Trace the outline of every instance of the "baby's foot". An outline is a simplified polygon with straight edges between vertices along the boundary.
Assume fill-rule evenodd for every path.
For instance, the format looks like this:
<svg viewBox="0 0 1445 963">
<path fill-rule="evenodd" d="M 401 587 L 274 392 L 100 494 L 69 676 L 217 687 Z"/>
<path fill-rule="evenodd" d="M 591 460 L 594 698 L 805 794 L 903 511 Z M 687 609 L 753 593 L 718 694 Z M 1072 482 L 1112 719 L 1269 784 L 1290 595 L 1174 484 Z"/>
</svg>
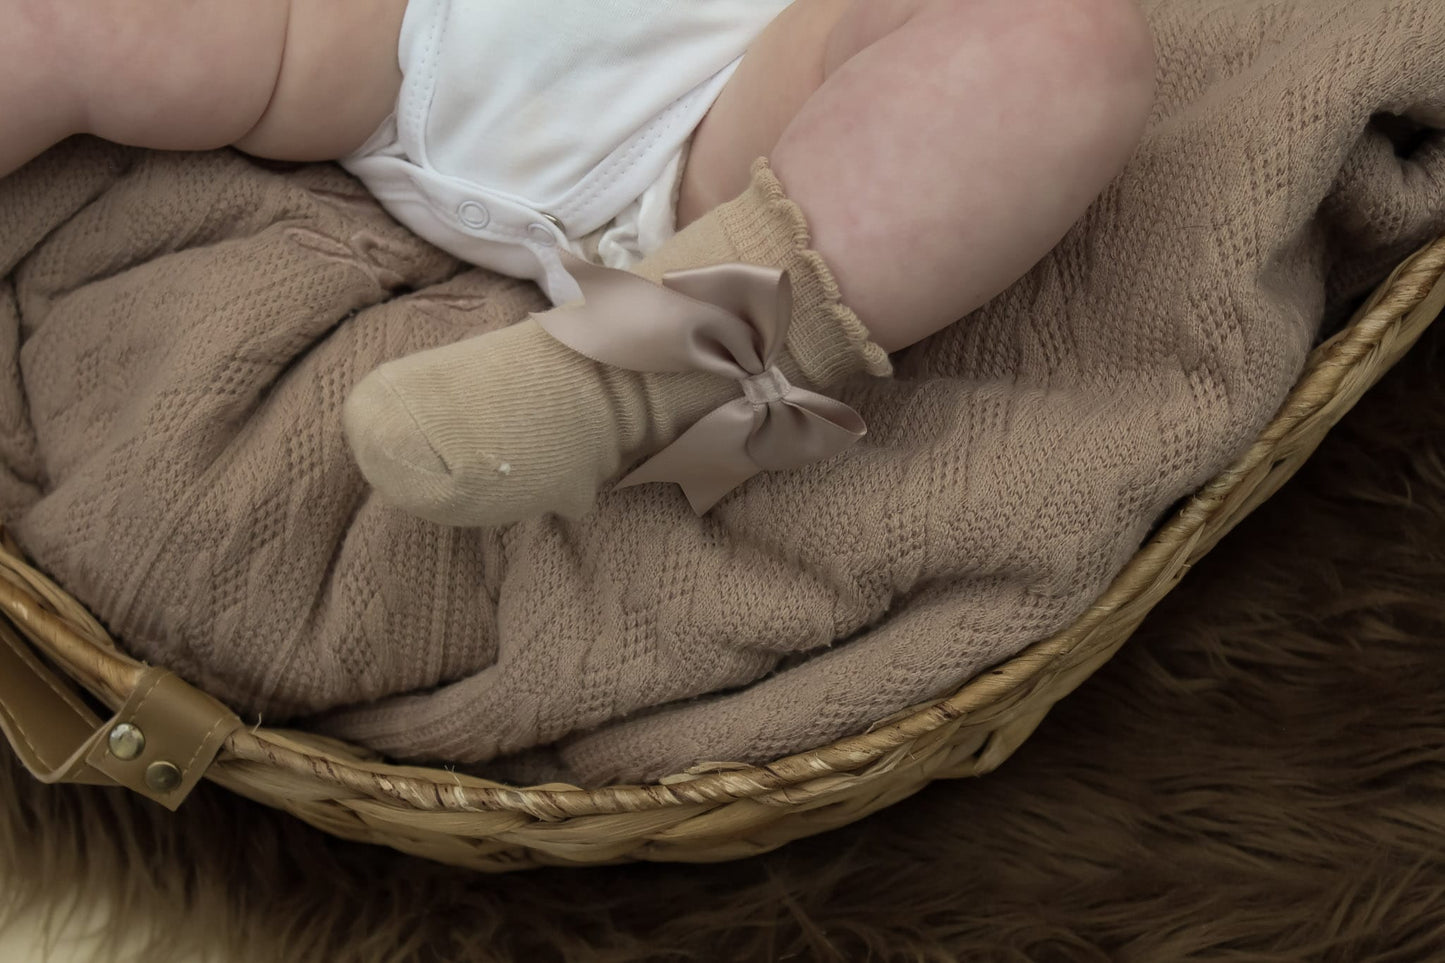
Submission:
<svg viewBox="0 0 1445 963">
<path fill-rule="evenodd" d="M 549 334 L 543 325 L 563 307 L 499 331 L 388 363 L 359 383 L 343 412 L 346 432 L 363 473 L 381 495 L 409 512 L 443 524 L 496 526 L 551 512 L 576 518 L 592 507 L 598 489 L 634 461 L 665 447 L 705 415 L 744 396 L 738 378 L 704 371 L 645 373 L 593 360 Z M 887 357 L 843 304 L 821 258 L 809 250 L 801 213 L 785 196 L 765 164 L 758 164 L 750 190 L 687 228 L 636 269 L 654 282 L 668 272 L 735 262 L 768 263 L 787 272 L 793 295 L 793 312 L 785 346 L 773 360 L 786 379 L 764 381 L 820 390 L 855 372 L 888 373 Z"/>
<path fill-rule="evenodd" d="M 550 512 L 574 518 L 589 511 L 598 489 L 634 459 L 664 446 L 692 422 L 738 394 L 736 382 L 710 374 L 641 374 L 590 360 L 550 336 L 533 317 L 513 326 L 452 345 L 409 356 L 380 367 L 358 385 L 344 408 L 344 426 L 363 474 L 382 495 L 405 510 L 442 524 L 495 526 Z"/>
</svg>

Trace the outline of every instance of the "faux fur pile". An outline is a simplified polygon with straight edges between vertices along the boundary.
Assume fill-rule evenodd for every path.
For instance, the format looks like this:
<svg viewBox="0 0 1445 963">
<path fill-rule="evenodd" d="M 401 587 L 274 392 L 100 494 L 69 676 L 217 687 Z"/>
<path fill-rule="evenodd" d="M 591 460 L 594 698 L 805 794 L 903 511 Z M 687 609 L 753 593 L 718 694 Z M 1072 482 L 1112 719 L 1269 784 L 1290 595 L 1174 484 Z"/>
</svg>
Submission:
<svg viewBox="0 0 1445 963">
<path fill-rule="evenodd" d="M 113 791 L 40 787 L 8 765 L 0 808 L 0 865 L 9 915 L 28 904 L 62 909 L 69 896 L 105 897 L 116 910 L 116 932 L 155 927 L 136 960 L 167 963 L 203 949 L 226 963 L 713 960 L 1252 961 L 1424 961 L 1445 958 L 1445 409 L 1445 330 L 1436 330 L 1346 420 L 1299 476 L 1199 566 L 1115 659 L 1053 713 L 1030 742 L 998 772 L 978 781 L 940 784 L 862 824 L 743 863 L 708 866 L 638 866 L 486 878 L 335 840 L 206 786 L 175 817 Z M 113 963 L 129 958 L 108 948 L 97 959 Z"/>
</svg>

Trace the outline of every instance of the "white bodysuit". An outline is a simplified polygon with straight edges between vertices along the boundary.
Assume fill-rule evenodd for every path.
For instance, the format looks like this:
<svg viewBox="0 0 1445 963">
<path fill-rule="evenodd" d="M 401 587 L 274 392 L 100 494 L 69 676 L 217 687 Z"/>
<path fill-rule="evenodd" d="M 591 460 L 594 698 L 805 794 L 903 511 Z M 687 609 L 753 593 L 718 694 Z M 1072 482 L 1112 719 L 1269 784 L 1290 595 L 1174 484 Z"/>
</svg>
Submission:
<svg viewBox="0 0 1445 963">
<path fill-rule="evenodd" d="M 676 196 L 689 139 L 752 41 L 792 0 L 411 0 L 404 17 L 398 56 L 404 77 L 395 112 L 358 152 L 342 161 L 398 220 L 429 241 L 471 263 L 538 282 L 555 304 L 578 297 L 578 289 L 561 265 L 558 247 L 614 267 L 628 267 L 673 234 Z"/>
</svg>

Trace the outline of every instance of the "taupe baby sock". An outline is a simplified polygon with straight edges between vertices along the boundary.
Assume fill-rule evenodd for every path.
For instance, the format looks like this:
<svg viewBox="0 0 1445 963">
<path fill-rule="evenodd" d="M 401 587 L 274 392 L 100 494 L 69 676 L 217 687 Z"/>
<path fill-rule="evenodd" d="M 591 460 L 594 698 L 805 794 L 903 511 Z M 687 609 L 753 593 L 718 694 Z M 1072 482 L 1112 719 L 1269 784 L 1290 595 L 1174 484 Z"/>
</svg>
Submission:
<svg viewBox="0 0 1445 963">
<path fill-rule="evenodd" d="M 390 362 L 368 375 L 354 390 L 343 411 L 344 428 L 363 474 L 384 498 L 411 513 L 446 525 L 495 526 L 550 512 L 576 518 L 590 510 L 598 489 L 635 461 L 666 446 L 705 414 L 741 395 L 739 381 L 708 373 L 642 373 L 594 361 L 553 338 L 534 317 L 502 330 Z M 762 159 L 757 161 L 749 189 L 684 229 L 633 270 L 654 283 L 670 271 L 741 262 L 784 270 L 791 284 L 793 310 L 784 348 L 774 362 L 791 382 L 819 392 L 853 373 L 889 374 L 889 359 L 839 297 L 836 283 L 822 258 L 810 249 L 806 221 Z"/>
</svg>

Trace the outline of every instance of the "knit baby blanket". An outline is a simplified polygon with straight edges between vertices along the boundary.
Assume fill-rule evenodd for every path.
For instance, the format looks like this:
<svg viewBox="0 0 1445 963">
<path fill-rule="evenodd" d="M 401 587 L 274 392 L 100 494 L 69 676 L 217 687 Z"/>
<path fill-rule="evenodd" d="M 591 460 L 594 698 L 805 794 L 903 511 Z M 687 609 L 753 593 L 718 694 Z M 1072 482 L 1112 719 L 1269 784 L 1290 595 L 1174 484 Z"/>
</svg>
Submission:
<svg viewBox="0 0 1445 963">
<path fill-rule="evenodd" d="M 867 419 L 870 435 L 839 459 L 801 471 L 758 477 L 700 519 L 673 486 L 650 485 L 604 495 L 595 514 L 575 523 L 550 516 L 502 530 L 447 530 L 399 513 L 374 498 L 352 464 L 338 416 L 350 386 L 382 361 L 507 325 L 545 304 L 534 287 L 460 265 L 396 226 L 338 167 L 264 165 L 230 152 L 180 156 L 71 140 L 0 184 L 0 514 L 23 548 L 145 660 L 166 665 L 255 721 L 295 724 L 352 739 L 400 759 L 448 760 L 507 778 L 597 784 L 654 778 L 713 761 L 759 762 L 831 741 L 942 692 L 1071 622 L 1106 587 L 1166 510 L 1237 456 L 1276 411 L 1316 338 L 1403 255 L 1445 229 L 1445 10 L 1439 0 L 1149 0 L 1159 52 L 1159 99 L 1137 156 L 1054 251 L 994 302 L 896 358 L 897 377 L 846 384 L 839 396 Z"/>
</svg>

